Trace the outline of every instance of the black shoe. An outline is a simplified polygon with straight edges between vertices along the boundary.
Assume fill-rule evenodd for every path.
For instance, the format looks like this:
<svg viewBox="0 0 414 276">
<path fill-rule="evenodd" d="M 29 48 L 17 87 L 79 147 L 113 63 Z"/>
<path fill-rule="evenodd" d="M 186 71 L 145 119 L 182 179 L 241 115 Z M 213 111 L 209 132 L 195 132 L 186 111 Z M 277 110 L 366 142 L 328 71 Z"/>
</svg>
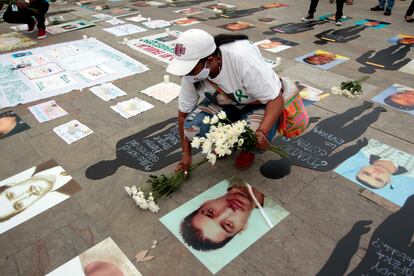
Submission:
<svg viewBox="0 0 414 276">
<path fill-rule="evenodd" d="M 378 5 L 376 6 L 372 8 L 371 7 L 371 11 L 384 11 L 384 7 L 381 7 Z"/>
<path fill-rule="evenodd" d="M 384 13 L 384 15 L 389 16 L 391 15 L 391 10 L 390 9 L 386 9 Z"/>
<path fill-rule="evenodd" d="M 306 17 L 302 18 L 302 22 L 303 21 L 313 20 L 314 18 L 313 14 L 308 14 Z"/>
<path fill-rule="evenodd" d="M 414 21 L 414 19 L 410 16 L 405 15 L 405 18 L 406 22 L 411 23 L 413 23 Z"/>
</svg>

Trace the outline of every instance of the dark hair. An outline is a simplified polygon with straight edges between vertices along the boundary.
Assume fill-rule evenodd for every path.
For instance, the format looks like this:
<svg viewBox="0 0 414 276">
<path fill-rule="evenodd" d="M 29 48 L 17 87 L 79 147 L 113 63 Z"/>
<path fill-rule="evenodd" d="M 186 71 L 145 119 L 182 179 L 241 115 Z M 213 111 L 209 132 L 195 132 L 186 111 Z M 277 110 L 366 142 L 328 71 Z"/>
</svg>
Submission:
<svg viewBox="0 0 414 276">
<path fill-rule="evenodd" d="M 219 47 L 222 45 L 234 42 L 240 40 L 248 40 L 248 36 L 243 34 L 219 34 L 215 36 L 214 37 L 214 41 L 216 45 L 216 50 L 210 55 L 200 60 L 199 62 L 204 62 L 208 59 L 207 58 L 213 55 L 218 55 L 220 52 Z M 197 91 L 202 89 L 204 85 L 202 80 L 198 82 L 194 83 L 194 86 Z"/>
<path fill-rule="evenodd" d="M 384 103 L 385 103 L 390 106 L 398 109 L 403 110 L 409 111 L 414 110 L 414 106 L 410 105 L 402 105 L 397 103 L 392 100 L 392 96 L 394 95 L 390 95 L 384 99 Z M 399 94 L 398 92 L 397 94 Z"/>
<path fill-rule="evenodd" d="M 203 232 L 199 229 L 194 227 L 193 222 L 193 218 L 198 212 L 200 208 L 193 212 L 183 219 L 180 226 L 180 232 L 185 242 L 190 246 L 196 250 L 201 251 L 208 251 L 217 249 L 221 248 L 227 244 L 234 236 L 229 237 L 221 242 L 217 243 L 203 237 Z"/>
</svg>

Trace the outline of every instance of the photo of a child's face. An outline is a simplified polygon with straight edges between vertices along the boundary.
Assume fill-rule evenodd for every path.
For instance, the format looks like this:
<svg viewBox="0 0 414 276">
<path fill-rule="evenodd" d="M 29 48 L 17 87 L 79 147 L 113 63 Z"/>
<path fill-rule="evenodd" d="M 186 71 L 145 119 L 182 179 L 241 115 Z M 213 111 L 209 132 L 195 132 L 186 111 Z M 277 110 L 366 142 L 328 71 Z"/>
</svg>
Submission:
<svg viewBox="0 0 414 276">
<path fill-rule="evenodd" d="M 29 129 L 30 127 L 18 117 L 15 113 L 11 111 L 6 111 L 8 112 L 1 113 L 0 116 L 0 139 L 13 135 L 23 131 Z"/>
<path fill-rule="evenodd" d="M 380 25 L 380 22 L 376 21 L 370 21 L 363 24 L 363 25 L 367 27 L 374 27 Z"/>
<path fill-rule="evenodd" d="M 404 91 L 400 91 L 395 94 L 391 95 L 384 100 L 385 103 L 389 105 L 398 109 L 407 110 L 414 110 L 414 90 L 406 90 Z"/>
</svg>

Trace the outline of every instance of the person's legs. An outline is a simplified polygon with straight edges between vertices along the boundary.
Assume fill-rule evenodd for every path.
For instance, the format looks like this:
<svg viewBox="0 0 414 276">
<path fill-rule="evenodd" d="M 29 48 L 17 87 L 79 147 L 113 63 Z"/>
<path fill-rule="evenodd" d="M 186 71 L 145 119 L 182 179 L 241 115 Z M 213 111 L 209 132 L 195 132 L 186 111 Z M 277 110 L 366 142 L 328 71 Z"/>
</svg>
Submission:
<svg viewBox="0 0 414 276">
<path fill-rule="evenodd" d="M 372 8 L 371 7 L 371 11 L 383 11 L 385 7 L 385 1 L 387 0 L 379 0 L 378 3 L 380 3 L 376 6 Z"/>
<path fill-rule="evenodd" d="M 308 15 L 312 15 L 313 16 L 316 11 L 316 10 L 319 0 L 311 0 L 310 9 L 309 7 Z"/>
<path fill-rule="evenodd" d="M 413 0 L 410 5 L 405 15 L 407 16 L 411 16 L 410 17 L 414 14 L 414 0 Z"/>
<path fill-rule="evenodd" d="M 337 0 L 336 3 L 336 12 L 335 17 L 337 22 L 340 21 L 343 15 L 343 10 L 344 4 L 346 0 Z"/>
<path fill-rule="evenodd" d="M 36 19 L 38 23 L 37 24 L 38 29 L 44 29 L 46 28 L 45 23 L 45 16 L 49 8 L 49 6 L 48 2 L 39 0 L 39 1 L 32 3 L 29 6 L 29 8 L 31 8 L 35 9 L 39 11 L 39 13 L 32 13 L 32 14 Z"/>
<path fill-rule="evenodd" d="M 394 5 L 395 0 L 387 0 L 386 10 L 392 10 Z"/>
</svg>

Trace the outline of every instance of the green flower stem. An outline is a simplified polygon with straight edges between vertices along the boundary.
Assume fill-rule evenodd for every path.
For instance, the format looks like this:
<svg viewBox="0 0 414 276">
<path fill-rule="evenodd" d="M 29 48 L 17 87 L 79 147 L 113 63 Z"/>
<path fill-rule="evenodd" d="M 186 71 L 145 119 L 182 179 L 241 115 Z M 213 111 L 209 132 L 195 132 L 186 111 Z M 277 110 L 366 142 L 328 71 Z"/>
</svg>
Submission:
<svg viewBox="0 0 414 276">
<path fill-rule="evenodd" d="M 289 157 L 287 152 L 278 147 L 274 146 L 269 146 L 271 147 L 267 150 L 269 150 L 278 154 L 282 157 Z"/>
</svg>

